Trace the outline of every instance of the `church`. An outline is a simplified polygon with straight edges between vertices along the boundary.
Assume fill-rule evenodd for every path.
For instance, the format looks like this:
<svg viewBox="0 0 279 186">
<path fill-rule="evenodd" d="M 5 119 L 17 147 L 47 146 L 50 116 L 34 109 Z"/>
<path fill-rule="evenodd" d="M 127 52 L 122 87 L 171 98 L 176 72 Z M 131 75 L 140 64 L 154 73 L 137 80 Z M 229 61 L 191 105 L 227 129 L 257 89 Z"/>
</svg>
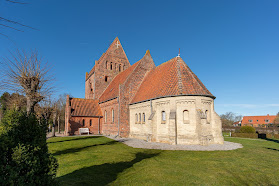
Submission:
<svg viewBox="0 0 279 186">
<path fill-rule="evenodd" d="M 214 110 L 214 101 L 215 97 L 211 93 L 191 70 L 179 55 L 156 67 L 152 58 L 149 49 L 139 61 L 131 65 L 118 38 L 115 39 L 104 54 L 96 61 L 94 66 L 90 71 L 85 73 L 85 99 L 81 98 L 72 98 L 67 95 L 65 114 L 65 135 L 72 135 L 79 134 L 79 128 L 88 128 L 91 134 L 99 134 L 142 139 L 151 142 L 158 142 L 172 144 L 194 144 L 198 145 L 223 144 L 222 130 L 220 117 Z"/>
</svg>

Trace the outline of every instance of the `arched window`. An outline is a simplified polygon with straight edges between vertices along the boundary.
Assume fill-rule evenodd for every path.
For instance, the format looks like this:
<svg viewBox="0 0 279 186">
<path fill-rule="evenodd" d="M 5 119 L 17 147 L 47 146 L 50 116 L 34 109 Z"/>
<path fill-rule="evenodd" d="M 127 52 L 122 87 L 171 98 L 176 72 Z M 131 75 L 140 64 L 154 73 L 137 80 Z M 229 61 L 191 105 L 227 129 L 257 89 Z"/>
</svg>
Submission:
<svg viewBox="0 0 279 186">
<path fill-rule="evenodd" d="M 144 124 L 145 122 L 145 113 L 142 114 L 143 120 Z"/>
<path fill-rule="evenodd" d="M 207 109 L 205 112 L 206 120 L 209 125 L 210 122 L 210 113 Z"/>
<path fill-rule="evenodd" d="M 85 120 L 83 118 L 82 123 L 82 125 L 85 126 Z"/>
<path fill-rule="evenodd" d="M 114 110 L 112 108 L 112 123 L 114 123 Z"/>
<path fill-rule="evenodd" d="M 121 72 L 121 64 L 119 64 L 119 72 Z"/>
<path fill-rule="evenodd" d="M 189 111 L 188 110 L 184 110 L 183 113 L 183 119 L 184 123 L 189 123 Z"/>
<path fill-rule="evenodd" d="M 114 69 L 113 68 L 113 63 L 111 62 L 110 66 L 110 70 Z"/>
<path fill-rule="evenodd" d="M 139 115 L 135 114 L 135 121 L 137 124 L 138 120 L 138 116 Z"/>
<path fill-rule="evenodd" d="M 141 123 L 141 113 L 139 113 L 139 123 Z"/>
<path fill-rule="evenodd" d="M 105 114 L 105 119 L 104 117 L 105 120 L 105 124 L 107 121 L 107 112 L 106 110 L 104 116 Z"/>
<path fill-rule="evenodd" d="M 107 60 L 105 64 L 107 66 L 104 68 L 108 69 L 108 63 Z"/>
<path fill-rule="evenodd" d="M 165 123 L 166 121 L 166 112 L 164 111 L 162 111 L 162 123 Z"/>
<path fill-rule="evenodd" d="M 92 126 L 92 120 L 90 118 L 90 126 Z"/>
</svg>

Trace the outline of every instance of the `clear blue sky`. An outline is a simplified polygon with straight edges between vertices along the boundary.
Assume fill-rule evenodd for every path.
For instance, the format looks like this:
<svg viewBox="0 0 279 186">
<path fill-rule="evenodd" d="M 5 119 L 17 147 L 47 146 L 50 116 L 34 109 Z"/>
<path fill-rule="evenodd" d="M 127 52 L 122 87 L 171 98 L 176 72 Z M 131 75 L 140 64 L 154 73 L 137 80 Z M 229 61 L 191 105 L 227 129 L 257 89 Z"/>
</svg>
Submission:
<svg viewBox="0 0 279 186">
<path fill-rule="evenodd" d="M 116 36 L 118 36 L 131 64 L 141 59 L 148 48 L 157 66 L 176 56 L 181 47 L 181 56 L 193 71 L 216 97 L 215 102 L 215 110 L 219 115 L 229 111 L 244 115 L 255 115 L 276 114 L 279 110 L 279 88 L 278 84 L 279 76 L 279 0 L 250 1 L 242 0 L 210 0 L 158 1 L 153 0 L 129 1 L 115 0 L 109 1 L 75 0 L 19 0 L 30 3 L 26 5 L 13 4 L 0 0 L 0 16 L 37 28 L 39 31 L 23 28 L 18 26 L 15 28 L 22 28 L 25 32 L 19 32 L 0 26 L 0 32 L 9 36 L 11 41 L 0 35 L 0 57 L 7 56 L 9 51 L 18 48 L 27 50 L 36 48 L 48 63 L 52 65 L 53 73 L 56 78 L 57 95 L 64 93 L 69 93 L 75 97 L 84 97 L 84 88 L 85 73 L 93 67 L 95 61 L 104 53 Z"/>
</svg>

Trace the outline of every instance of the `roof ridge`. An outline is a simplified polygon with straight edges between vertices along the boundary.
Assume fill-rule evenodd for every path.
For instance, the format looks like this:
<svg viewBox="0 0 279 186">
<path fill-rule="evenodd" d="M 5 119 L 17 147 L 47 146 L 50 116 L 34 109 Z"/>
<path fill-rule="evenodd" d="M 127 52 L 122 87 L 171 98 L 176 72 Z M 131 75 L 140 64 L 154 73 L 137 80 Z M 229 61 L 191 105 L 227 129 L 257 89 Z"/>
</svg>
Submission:
<svg viewBox="0 0 279 186">
<path fill-rule="evenodd" d="M 183 93 L 182 86 L 182 80 L 180 68 L 180 61 L 178 57 L 176 57 L 176 64 L 177 70 L 178 82 L 178 86 L 179 94 L 182 94 Z"/>
</svg>

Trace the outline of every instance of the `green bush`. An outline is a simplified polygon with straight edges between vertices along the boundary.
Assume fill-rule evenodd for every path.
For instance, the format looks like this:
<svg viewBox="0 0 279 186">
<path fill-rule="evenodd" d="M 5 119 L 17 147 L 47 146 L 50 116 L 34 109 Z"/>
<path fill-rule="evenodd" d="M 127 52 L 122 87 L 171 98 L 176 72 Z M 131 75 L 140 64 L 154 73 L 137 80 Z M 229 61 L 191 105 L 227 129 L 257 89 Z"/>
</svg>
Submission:
<svg viewBox="0 0 279 186">
<path fill-rule="evenodd" d="M 43 123 L 39 123 L 34 115 L 28 116 L 26 113 L 13 110 L 7 112 L 1 122 L 1 126 L 2 130 L 0 134 L 0 185 L 53 185 L 57 184 L 54 180 L 58 166 L 57 160 L 49 153 L 46 141 L 46 133 L 47 127 Z"/>
<path fill-rule="evenodd" d="M 256 133 L 255 127 L 254 129 L 252 126 L 242 126 L 241 128 L 240 126 L 240 131 L 238 132 L 243 133 Z"/>
</svg>

